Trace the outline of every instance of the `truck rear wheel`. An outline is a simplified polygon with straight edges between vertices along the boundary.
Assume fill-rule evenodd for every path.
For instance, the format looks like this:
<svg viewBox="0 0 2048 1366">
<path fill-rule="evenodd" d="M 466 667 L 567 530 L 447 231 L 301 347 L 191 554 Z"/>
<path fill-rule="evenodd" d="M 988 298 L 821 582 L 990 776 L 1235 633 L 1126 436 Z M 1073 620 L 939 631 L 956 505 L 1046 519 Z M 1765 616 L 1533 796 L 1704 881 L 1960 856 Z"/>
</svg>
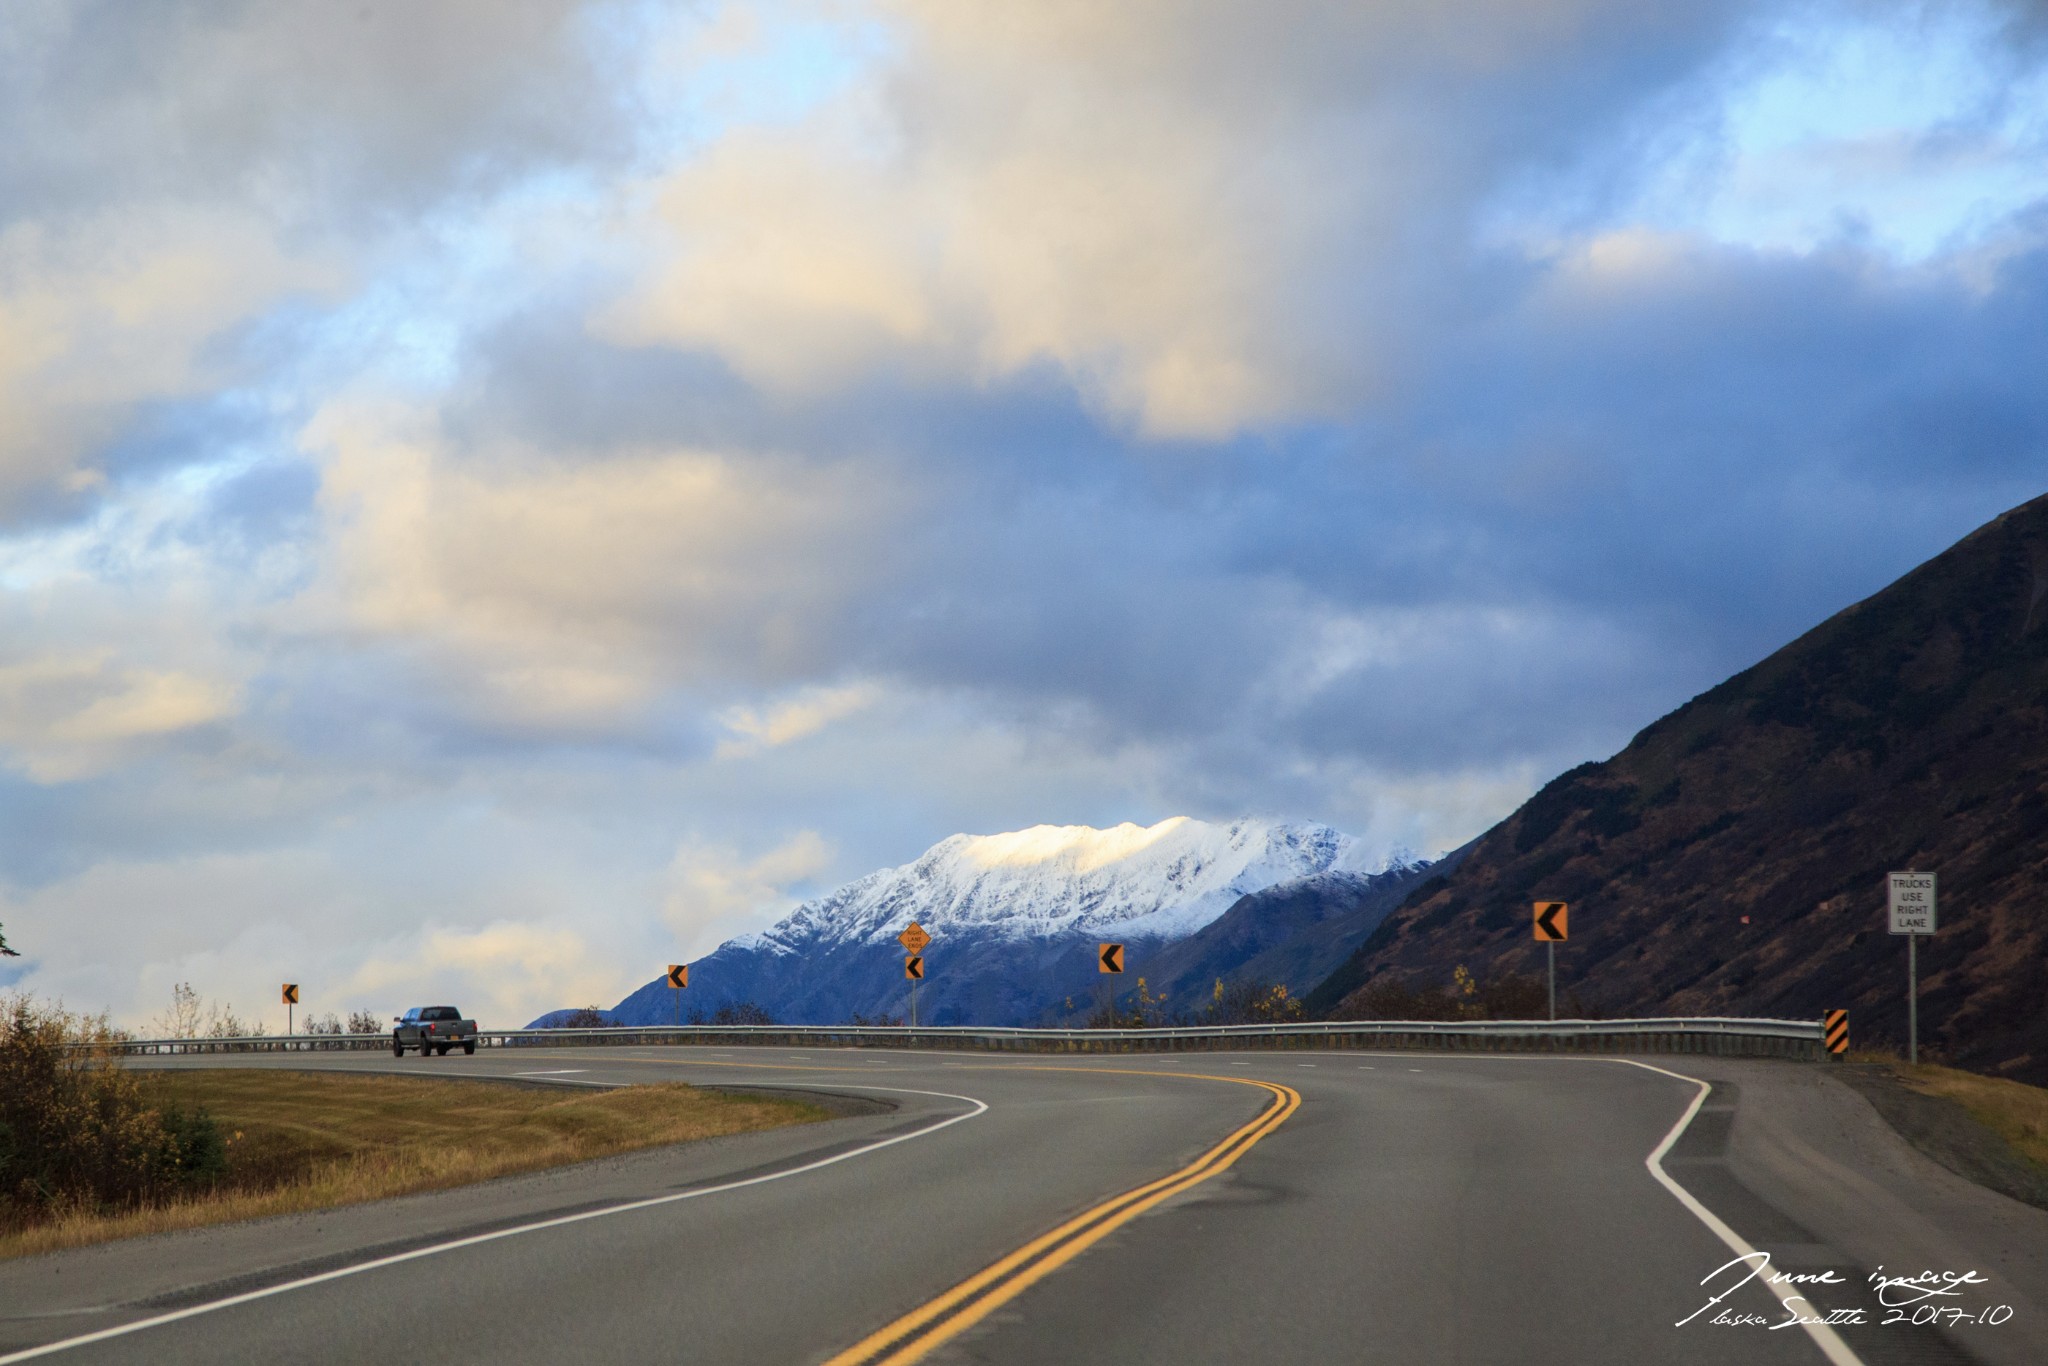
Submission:
<svg viewBox="0 0 2048 1366">
<path fill-rule="evenodd" d="M 465 1040 L 463 1046 L 463 1050 L 466 1055 L 474 1055 L 477 1047 L 475 1039 Z"/>
</svg>

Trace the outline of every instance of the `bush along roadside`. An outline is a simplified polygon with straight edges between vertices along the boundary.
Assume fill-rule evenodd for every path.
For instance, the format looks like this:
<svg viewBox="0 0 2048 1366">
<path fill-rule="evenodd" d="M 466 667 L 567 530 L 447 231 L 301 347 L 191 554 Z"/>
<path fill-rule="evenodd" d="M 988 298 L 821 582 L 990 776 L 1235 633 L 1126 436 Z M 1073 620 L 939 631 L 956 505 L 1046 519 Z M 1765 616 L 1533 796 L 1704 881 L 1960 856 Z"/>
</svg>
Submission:
<svg viewBox="0 0 2048 1366">
<path fill-rule="evenodd" d="M 106 1046 L 113 1036 L 104 1019 L 76 1016 L 19 995 L 0 1003 L 0 1228 L 21 1228 L 62 1214 L 130 1209 L 215 1184 L 227 1173 L 227 1141 L 206 1111 L 155 1108 L 135 1075 L 111 1064 Z"/>
<path fill-rule="evenodd" d="M 1544 1018 L 1549 1008 L 1548 988 L 1541 977 L 1508 972 L 1483 980 L 1461 965 L 1455 968 L 1449 984 L 1417 984 L 1392 974 L 1381 974 L 1343 1000 L 1327 1019 L 1448 1021 L 1465 1020 L 1535 1020 Z M 1598 1019 L 1604 1014 L 1568 991 L 1557 1002 L 1561 1019 Z"/>
</svg>

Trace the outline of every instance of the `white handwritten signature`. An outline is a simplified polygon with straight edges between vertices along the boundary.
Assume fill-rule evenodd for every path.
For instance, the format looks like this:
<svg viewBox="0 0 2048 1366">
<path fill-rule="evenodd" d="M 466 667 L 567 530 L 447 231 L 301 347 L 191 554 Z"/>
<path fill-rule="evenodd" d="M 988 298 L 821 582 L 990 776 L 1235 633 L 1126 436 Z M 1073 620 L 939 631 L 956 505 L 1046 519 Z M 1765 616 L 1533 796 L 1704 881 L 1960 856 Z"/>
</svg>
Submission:
<svg viewBox="0 0 2048 1366">
<path fill-rule="evenodd" d="M 1874 1287 L 1880 1303 L 1888 1308 L 1913 1305 L 1936 1297 L 1956 1297 L 1961 1293 L 1959 1287 L 1986 1284 L 1986 1279 L 1972 1270 L 1960 1273 L 1925 1271 L 1912 1275 L 1885 1276 L 1882 1267 L 1867 1278 Z"/>
<path fill-rule="evenodd" d="M 1720 1279 L 1733 1278 L 1694 1312 L 1676 1323 L 1680 1328 L 1715 1310 L 1708 1323 L 1725 1326 L 1765 1326 L 1771 1331 L 1804 1325 L 1853 1326 L 1867 1323 L 1866 1310 L 1859 1307 L 1806 1313 L 1795 1305 L 1813 1306 L 1804 1294 L 1792 1292 L 1789 1287 L 1849 1284 L 1835 1269 L 1796 1273 L 1772 1270 L 1769 1252 L 1754 1252 L 1731 1259 L 1701 1279 L 1700 1285 L 1713 1288 Z M 1881 1267 L 1866 1278 L 1882 1307 L 1893 1310 L 1962 1295 L 1963 1288 L 1987 1284 L 1987 1279 L 1973 1270 L 1959 1272 L 1929 1270 L 1911 1274 L 1889 1274 Z M 1773 1323 L 1765 1315 L 1723 1307 L 1723 1303 L 1739 1288 L 1761 1278 L 1766 1286 L 1789 1288 L 1779 1294 L 1786 1316 Z"/>
</svg>

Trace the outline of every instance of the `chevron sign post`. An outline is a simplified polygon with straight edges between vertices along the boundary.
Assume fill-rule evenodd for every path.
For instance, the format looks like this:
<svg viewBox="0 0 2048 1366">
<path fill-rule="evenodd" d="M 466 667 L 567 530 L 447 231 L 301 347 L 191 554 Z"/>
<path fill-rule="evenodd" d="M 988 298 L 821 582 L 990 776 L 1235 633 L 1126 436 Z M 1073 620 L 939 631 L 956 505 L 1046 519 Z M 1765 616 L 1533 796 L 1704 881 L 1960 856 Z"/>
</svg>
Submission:
<svg viewBox="0 0 2048 1366">
<path fill-rule="evenodd" d="M 1102 987 L 1102 1011 L 1105 1022 L 1113 1026 L 1116 1022 L 1114 1006 L 1116 993 L 1108 977 L 1122 974 L 1125 970 L 1125 947 L 1123 943 L 1099 942 L 1098 947 L 1098 973 L 1104 976 Z"/>
<path fill-rule="evenodd" d="M 1556 1018 L 1555 971 L 1555 944 L 1568 938 L 1568 903 L 1556 902 L 1536 902 L 1533 906 L 1532 926 L 1534 939 L 1546 943 L 1549 1008 L 1549 1017 L 1553 1022 Z"/>
<path fill-rule="evenodd" d="M 667 969 L 667 986 L 677 994 L 672 998 L 674 1025 L 680 1027 L 680 991 L 688 987 L 688 964 L 668 964 Z"/>
</svg>

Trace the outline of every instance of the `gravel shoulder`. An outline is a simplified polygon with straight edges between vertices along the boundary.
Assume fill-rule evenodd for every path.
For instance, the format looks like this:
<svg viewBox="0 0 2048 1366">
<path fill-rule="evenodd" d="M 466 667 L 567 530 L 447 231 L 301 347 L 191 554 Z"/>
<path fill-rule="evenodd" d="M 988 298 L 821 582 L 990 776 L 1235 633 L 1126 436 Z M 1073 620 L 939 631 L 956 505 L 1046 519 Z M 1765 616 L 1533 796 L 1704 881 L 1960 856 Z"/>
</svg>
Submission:
<svg viewBox="0 0 2048 1366">
<path fill-rule="evenodd" d="M 1859 1092 L 1895 1131 L 1921 1153 L 1960 1177 L 2014 1199 L 2048 1211 L 2048 1172 L 2022 1155 L 2013 1145 L 1954 1100 L 1927 1094 L 1909 1086 L 1886 1064 L 1851 1064 L 1834 1069 L 1830 1074 Z"/>
</svg>

